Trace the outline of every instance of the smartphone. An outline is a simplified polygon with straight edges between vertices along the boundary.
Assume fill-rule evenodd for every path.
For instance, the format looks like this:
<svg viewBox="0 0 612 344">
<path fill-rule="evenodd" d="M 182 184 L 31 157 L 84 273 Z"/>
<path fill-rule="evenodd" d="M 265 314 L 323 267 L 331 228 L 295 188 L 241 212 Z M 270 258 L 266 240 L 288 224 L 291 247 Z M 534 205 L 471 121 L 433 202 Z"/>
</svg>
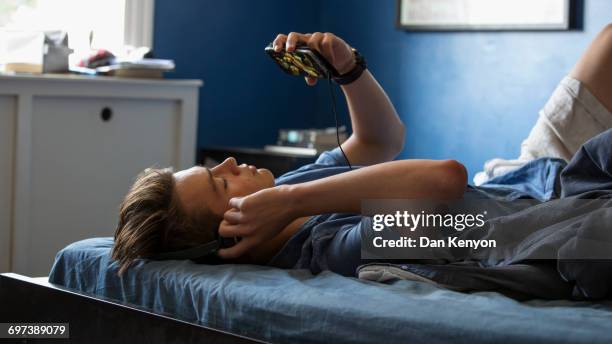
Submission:
<svg viewBox="0 0 612 344">
<path fill-rule="evenodd" d="M 316 78 L 327 78 L 339 76 L 338 73 L 332 65 L 317 51 L 311 49 L 305 46 L 299 46 L 292 52 L 288 52 L 284 50 L 276 52 L 273 47 L 271 42 L 265 49 L 265 51 L 276 63 L 282 70 L 291 75 L 296 76 L 306 76 Z"/>
</svg>

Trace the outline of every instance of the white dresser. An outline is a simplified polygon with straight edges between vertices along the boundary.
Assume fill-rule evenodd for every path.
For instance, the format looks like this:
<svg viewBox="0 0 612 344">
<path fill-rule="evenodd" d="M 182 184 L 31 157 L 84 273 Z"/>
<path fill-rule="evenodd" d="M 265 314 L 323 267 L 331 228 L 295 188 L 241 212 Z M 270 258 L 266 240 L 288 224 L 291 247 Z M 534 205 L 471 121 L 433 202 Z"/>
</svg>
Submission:
<svg viewBox="0 0 612 344">
<path fill-rule="evenodd" d="M 202 83 L 198 80 L 160 80 L 101 78 L 70 76 L 0 76 L 0 272 L 12 271 L 30 276 L 44 276 L 48 274 L 57 251 L 75 241 L 91 237 L 112 236 L 116 225 L 119 204 L 137 174 L 145 168 L 152 166 L 180 169 L 192 166 L 195 160 L 198 96 L 198 90 Z"/>
</svg>

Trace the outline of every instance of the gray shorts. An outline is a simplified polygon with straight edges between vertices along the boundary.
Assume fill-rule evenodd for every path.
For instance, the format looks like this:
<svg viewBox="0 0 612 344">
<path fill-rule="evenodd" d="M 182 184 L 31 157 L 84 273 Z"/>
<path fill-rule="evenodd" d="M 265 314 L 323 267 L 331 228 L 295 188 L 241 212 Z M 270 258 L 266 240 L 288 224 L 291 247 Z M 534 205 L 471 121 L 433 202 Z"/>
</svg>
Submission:
<svg viewBox="0 0 612 344">
<path fill-rule="evenodd" d="M 474 185 L 481 185 L 491 179 L 516 169 L 528 162 L 535 159 L 547 157 L 564 159 L 569 162 L 574 155 L 586 141 L 612 127 L 612 113 L 602 105 L 600 101 L 591 93 L 583 83 L 567 75 L 561 81 L 544 107 L 540 110 L 538 119 L 528 136 L 521 144 L 521 155 L 516 159 L 509 160 L 497 158 L 486 161 L 482 172 L 477 173 L 474 177 Z"/>
<path fill-rule="evenodd" d="M 567 75 L 561 81 L 546 104 L 541 110 L 537 123 L 532 129 L 527 139 L 522 143 L 520 160 L 530 160 L 542 157 L 553 157 L 562 158 L 568 161 L 587 140 L 612 127 L 612 113 L 602 105 L 600 101 L 591 93 L 583 83 Z"/>
</svg>

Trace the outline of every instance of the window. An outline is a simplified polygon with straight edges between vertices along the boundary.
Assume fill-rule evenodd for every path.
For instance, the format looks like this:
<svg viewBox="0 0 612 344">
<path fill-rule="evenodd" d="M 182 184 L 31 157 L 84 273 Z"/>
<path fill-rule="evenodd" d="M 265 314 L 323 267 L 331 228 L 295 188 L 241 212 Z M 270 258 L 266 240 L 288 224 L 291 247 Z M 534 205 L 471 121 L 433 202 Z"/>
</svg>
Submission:
<svg viewBox="0 0 612 344">
<path fill-rule="evenodd" d="M 0 29 L 9 30 L 62 30 L 68 32 L 70 47 L 75 50 L 75 55 L 88 54 L 91 48 L 104 48 L 116 53 L 121 53 L 125 51 L 127 46 L 145 46 L 152 47 L 153 17 L 154 0 L 1 0 L 0 5 Z"/>
</svg>

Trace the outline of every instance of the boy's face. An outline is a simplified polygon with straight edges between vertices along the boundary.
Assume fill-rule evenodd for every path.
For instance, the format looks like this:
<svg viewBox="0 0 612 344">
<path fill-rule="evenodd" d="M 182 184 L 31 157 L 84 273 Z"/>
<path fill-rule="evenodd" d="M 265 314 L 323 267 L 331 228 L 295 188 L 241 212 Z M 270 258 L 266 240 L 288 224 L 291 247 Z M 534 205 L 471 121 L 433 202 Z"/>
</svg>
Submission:
<svg viewBox="0 0 612 344">
<path fill-rule="evenodd" d="M 210 169 L 199 166 L 194 167 L 174 173 L 176 191 L 183 206 L 188 214 L 192 214 L 200 208 L 205 207 L 221 217 L 229 208 L 228 202 L 231 198 L 245 196 L 266 188 L 274 187 L 274 177 L 268 169 L 258 169 L 254 166 L 243 164 L 239 166 L 234 158 L 230 157 L 220 164 Z"/>
</svg>

